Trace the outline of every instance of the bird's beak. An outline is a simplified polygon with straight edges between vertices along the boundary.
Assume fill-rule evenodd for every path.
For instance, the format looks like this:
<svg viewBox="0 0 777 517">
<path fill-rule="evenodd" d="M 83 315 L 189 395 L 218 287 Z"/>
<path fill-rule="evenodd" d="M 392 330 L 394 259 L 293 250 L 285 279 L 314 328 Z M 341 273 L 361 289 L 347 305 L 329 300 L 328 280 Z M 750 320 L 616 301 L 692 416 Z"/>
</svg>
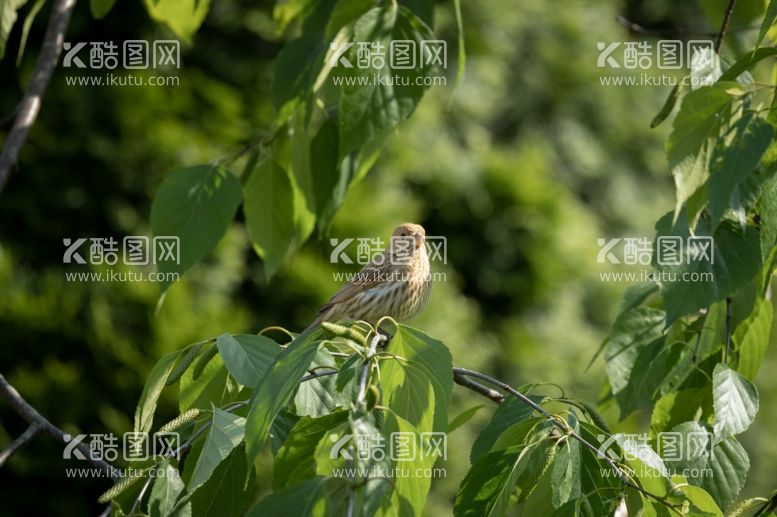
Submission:
<svg viewBox="0 0 777 517">
<path fill-rule="evenodd" d="M 425 236 L 421 235 L 417 235 L 415 238 L 415 245 L 416 249 L 419 249 L 424 245 L 425 241 Z"/>
</svg>

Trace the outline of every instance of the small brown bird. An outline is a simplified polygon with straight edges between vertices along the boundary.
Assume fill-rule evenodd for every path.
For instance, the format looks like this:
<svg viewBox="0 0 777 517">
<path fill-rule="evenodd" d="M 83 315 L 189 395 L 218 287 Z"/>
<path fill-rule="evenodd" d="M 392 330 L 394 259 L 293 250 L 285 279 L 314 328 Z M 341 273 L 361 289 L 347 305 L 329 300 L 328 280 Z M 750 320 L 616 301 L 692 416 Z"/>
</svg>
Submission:
<svg viewBox="0 0 777 517">
<path fill-rule="evenodd" d="M 400 322 L 410 319 L 419 313 L 427 304 L 431 288 L 431 280 L 430 267 L 425 245 L 425 230 L 421 225 L 406 223 L 399 226 L 394 230 L 388 249 L 375 257 L 347 284 L 331 297 L 329 301 L 318 308 L 316 319 L 307 329 L 314 327 L 325 321 L 334 322 L 344 319 L 367 321 L 374 325 L 384 316 L 389 316 Z"/>
</svg>

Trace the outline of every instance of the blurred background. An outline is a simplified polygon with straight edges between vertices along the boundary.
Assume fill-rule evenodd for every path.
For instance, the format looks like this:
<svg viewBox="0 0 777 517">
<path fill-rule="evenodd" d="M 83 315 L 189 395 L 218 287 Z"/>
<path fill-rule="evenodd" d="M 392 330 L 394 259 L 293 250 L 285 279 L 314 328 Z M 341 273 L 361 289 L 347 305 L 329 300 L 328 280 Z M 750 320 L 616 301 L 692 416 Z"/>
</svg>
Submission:
<svg viewBox="0 0 777 517">
<path fill-rule="evenodd" d="M 543 0 L 491 0 L 487 3 L 462 1 L 468 58 L 465 80 L 454 97 L 452 65 L 447 87 L 432 87 L 411 120 L 392 136 L 373 171 L 351 192 L 333 222 L 332 237 L 388 237 L 394 225 L 408 220 L 425 225 L 428 234 L 448 237 L 447 265 L 435 264 L 448 278 L 434 286 L 429 308 L 412 324 L 447 343 L 457 365 L 484 371 L 511 383 L 552 382 L 562 386 L 569 396 L 595 403 L 605 378 L 601 360 L 585 368 L 610 327 L 626 283 L 600 281 L 599 272 L 614 267 L 597 263 L 597 238 L 653 237 L 653 223 L 674 205 L 674 192 L 663 149 L 670 125 L 648 128 L 670 90 L 665 86 L 602 86 L 596 42 L 707 37 L 717 29 L 724 2 L 622 1 L 565 1 L 563 6 Z M 131 429 L 132 416 L 148 372 L 160 356 L 199 340 L 226 332 L 255 332 L 272 324 L 298 331 L 308 324 L 315 308 L 338 288 L 332 274 L 345 266 L 329 264 L 329 239 L 312 239 L 268 282 L 241 223 L 234 224 L 215 252 L 171 288 L 157 315 L 158 285 L 140 282 L 91 283 L 65 281 L 65 271 L 85 271 L 87 266 L 62 265 L 63 238 L 150 235 L 149 206 L 155 192 L 168 172 L 228 155 L 262 132 L 274 117 L 270 93 L 274 59 L 283 44 L 274 30 L 271 1 L 214 1 L 204 23 L 191 42 L 183 43 L 179 86 L 155 87 L 67 86 L 61 66 L 52 78 L 40 115 L 0 201 L 0 370 L 28 401 L 56 425 L 72 433 L 122 433 Z M 41 436 L 0 469 L 4 498 L 1 514 L 91 515 L 103 509 L 95 500 L 109 485 L 104 479 L 66 479 L 61 445 Z M 743 496 L 771 492 L 777 447 L 772 437 L 777 421 L 777 355 L 771 347 L 757 382 L 762 404 L 755 425 L 742 438 L 753 465 Z M 67 37 L 71 41 L 112 41 L 172 38 L 166 28 L 150 20 L 140 2 L 120 2 L 103 21 L 93 21 L 86 1 L 77 4 Z M 434 481 L 427 514 L 449 513 L 458 484 L 468 467 L 468 447 L 494 408 L 472 393 L 455 389 L 451 416 L 474 404 L 487 404 L 469 424 L 451 434 L 446 478 Z M 18 69 L 14 64 L 20 26 L 14 28 L 6 58 L 0 63 L 0 140 L 9 131 L 11 115 L 34 64 L 48 13 L 48 4 L 31 30 L 28 47 Z M 456 27 L 450 2 L 439 2 L 434 33 L 448 40 L 450 59 L 455 56 Z M 22 419 L 0 404 L 0 448 L 27 428 Z M 741 1 L 729 36 L 730 44 L 749 37 L 748 1 Z M 616 411 L 605 413 L 614 431 L 647 432 L 649 413 L 618 423 Z M 176 393 L 167 390 L 157 421 L 167 421 L 176 415 Z M 653 31 L 639 35 L 616 20 L 618 15 Z M 260 465 L 260 478 L 269 489 L 269 465 Z"/>
</svg>

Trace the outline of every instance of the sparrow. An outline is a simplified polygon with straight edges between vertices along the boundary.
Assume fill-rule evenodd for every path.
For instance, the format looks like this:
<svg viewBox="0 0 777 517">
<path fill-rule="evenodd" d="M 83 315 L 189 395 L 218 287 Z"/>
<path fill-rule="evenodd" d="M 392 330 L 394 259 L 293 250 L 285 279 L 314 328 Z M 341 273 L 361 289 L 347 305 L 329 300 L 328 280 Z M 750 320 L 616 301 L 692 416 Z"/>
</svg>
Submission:
<svg viewBox="0 0 777 517">
<path fill-rule="evenodd" d="M 354 278 L 340 289 L 325 303 L 316 310 L 317 318 L 307 329 L 313 328 L 324 322 L 336 322 L 343 319 L 354 320 L 363 320 L 375 325 L 383 316 L 388 316 L 399 322 L 407 321 L 417 315 L 427 304 L 431 289 L 431 277 L 429 261 L 425 244 L 426 233 L 424 228 L 418 224 L 406 223 L 396 227 L 392 234 L 388 249 L 376 256 L 356 274 Z"/>
</svg>

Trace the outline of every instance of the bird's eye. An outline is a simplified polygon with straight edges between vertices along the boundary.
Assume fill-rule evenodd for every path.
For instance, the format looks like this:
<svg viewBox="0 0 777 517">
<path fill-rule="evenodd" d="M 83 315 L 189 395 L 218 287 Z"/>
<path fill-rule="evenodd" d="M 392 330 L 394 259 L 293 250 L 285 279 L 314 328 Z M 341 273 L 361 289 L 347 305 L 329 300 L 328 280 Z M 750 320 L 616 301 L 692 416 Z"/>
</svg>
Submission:
<svg viewBox="0 0 777 517">
<path fill-rule="evenodd" d="M 402 232 L 401 231 L 400 236 L 406 236 L 408 235 L 404 232 Z"/>
</svg>

